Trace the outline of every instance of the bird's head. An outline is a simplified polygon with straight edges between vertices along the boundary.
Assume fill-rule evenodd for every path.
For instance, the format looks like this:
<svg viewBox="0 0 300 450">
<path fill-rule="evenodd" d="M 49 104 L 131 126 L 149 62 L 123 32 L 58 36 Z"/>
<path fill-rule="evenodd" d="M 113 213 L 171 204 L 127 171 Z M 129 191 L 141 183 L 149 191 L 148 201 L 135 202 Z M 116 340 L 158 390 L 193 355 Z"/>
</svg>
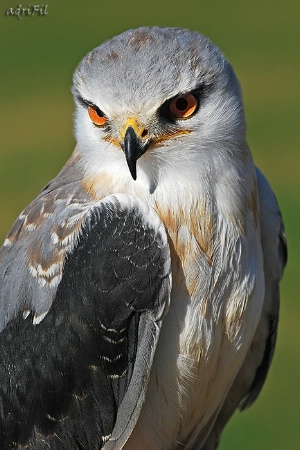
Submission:
<svg viewBox="0 0 300 450">
<path fill-rule="evenodd" d="M 84 160 L 85 170 L 89 173 L 106 170 L 119 176 L 135 180 L 146 176 L 156 182 L 167 172 L 174 177 L 180 177 L 182 173 L 189 176 L 202 176 L 214 166 L 222 165 L 222 159 L 232 156 L 233 148 L 236 153 L 242 153 L 245 140 L 245 122 L 239 85 L 231 67 L 218 49 L 205 37 L 197 33 L 175 28 L 150 27 L 130 30 L 104 43 L 86 55 L 79 65 L 74 75 L 73 93 L 77 107 L 76 116 L 76 137 Z"/>
</svg>

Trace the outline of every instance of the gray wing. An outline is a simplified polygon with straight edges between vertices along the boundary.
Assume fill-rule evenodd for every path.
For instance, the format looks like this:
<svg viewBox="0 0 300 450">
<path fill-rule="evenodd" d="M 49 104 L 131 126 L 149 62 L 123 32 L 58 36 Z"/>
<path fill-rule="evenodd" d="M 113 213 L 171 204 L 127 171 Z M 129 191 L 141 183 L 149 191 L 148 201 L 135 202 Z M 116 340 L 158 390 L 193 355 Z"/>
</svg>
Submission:
<svg viewBox="0 0 300 450">
<path fill-rule="evenodd" d="M 274 353 L 277 334 L 279 310 L 279 302 L 280 298 L 279 285 L 287 259 L 287 248 L 282 218 L 276 198 L 263 174 L 256 168 L 257 176 L 260 207 L 261 227 L 261 237 L 264 260 L 265 288 L 265 297 L 262 315 L 250 352 L 255 353 L 259 350 L 263 352 L 263 357 L 255 372 L 255 376 L 250 388 L 245 398 L 241 404 L 242 409 L 249 407 L 257 398 L 265 381 Z"/>
<path fill-rule="evenodd" d="M 287 250 L 283 224 L 281 214 L 275 197 L 267 181 L 260 171 L 256 168 L 259 196 L 261 228 L 261 238 L 264 261 L 265 287 L 265 298 L 261 318 L 251 345 L 244 362 L 218 415 L 214 424 L 210 424 L 211 430 L 205 445 L 201 450 L 212 450 L 216 448 L 223 429 L 227 422 L 238 407 L 242 410 L 252 405 L 259 395 L 267 376 L 274 352 L 276 340 L 279 310 L 279 284 L 287 259 Z"/>
<path fill-rule="evenodd" d="M 62 450 L 92 448 L 120 449 L 128 438 L 137 420 L 144 400 L 153 359 L 163 318 L 168 309 L 170 294 L 170 256 L 166 233 L 163 224 L 153 209 L 143 202 L 134 197 L 119 194 L 107 197 L 89 207 L 82 219 L 79 233 L 67 254 L 62 271 L 61 279 L 46 315 L 37 323 L 33 322 L 34 311 L 25 316 L 21 303 L 0 334 L 0 445 L 2 449 L 27 447 L 34 449 L 58 449 Z M 30 277 L 23 281 L 27 293 L 26 283 L 32 282 Z M 10 271 L 15 269 L 11 264 Z"/>
<path fill-rule="evenodd" d="M 62 270 L 67 253 L 71 251 L 75 243 L 87 212 L 92 206 L 91 199 L 81 187 L 80 179 L 81 175 L 75 163 L 77 157 L 76 150 L 70 159 L 57 177 L 44 188 L 37 198 L 26 207 L 17 218 L 0 250 L 0 331 L 21 309 L 26 316 L 30 311 L 36 324 L 47 314 L 55 296 L 57 288 L 62 276 Z"/>
</svg>

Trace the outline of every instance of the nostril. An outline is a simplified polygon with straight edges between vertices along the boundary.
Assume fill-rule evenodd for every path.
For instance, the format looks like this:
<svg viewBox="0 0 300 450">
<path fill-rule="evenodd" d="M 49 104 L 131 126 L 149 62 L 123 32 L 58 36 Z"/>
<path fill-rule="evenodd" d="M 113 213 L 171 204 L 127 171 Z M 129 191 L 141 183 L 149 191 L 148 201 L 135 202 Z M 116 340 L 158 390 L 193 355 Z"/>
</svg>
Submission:
<svg viewBox="0 0 300 450">
<path fill-rule="evenodd" d="M 148 136 L 148 129 L 144 128 L 141 134 L 141 138 L 142 137 L 144 138 Z"/>
</svg>

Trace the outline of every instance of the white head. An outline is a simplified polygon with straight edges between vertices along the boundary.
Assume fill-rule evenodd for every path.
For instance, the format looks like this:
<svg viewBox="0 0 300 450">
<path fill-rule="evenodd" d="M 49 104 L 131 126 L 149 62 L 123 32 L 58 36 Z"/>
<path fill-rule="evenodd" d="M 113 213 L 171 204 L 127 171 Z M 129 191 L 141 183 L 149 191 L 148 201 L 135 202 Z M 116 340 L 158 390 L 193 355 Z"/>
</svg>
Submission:
<svg viewBox="0 0 300 450">
<path fill-rule="evenodd" d="M 165 176 L 179 179 L 183 176 L 188 180 L 218 177 L 218 173 L 237 165 L 242 165 L 248 150 L 245 144 L 245 122 L 239 84 L 231 67 L 219 50 L 205 37 L 197 33 L 175 28 L 146 27 L 128 31 L 104 43 L 89 53 L 80 63 L 74 75 L 73 92 L 77 106 L 76 119 L 76 135 L 87 175 L 105 172 L 113 174 L 129 183 L 147 182 L 152 192 Z"/>
</svg>

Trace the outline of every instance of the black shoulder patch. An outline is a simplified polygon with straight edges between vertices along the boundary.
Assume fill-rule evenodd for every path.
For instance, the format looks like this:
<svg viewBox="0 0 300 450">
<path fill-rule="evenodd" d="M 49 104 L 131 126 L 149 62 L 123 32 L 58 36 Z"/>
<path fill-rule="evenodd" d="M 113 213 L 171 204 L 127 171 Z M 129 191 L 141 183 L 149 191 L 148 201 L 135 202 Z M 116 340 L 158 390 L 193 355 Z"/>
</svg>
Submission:
<svg viewBox="0 0 300 450">
<path fill-rule="evenodd" d="M 32 325 L 32 316 L 24 319 L 21 315 L 9 323 L 0 335 L 1 360 L 0 365 L 0 449 L 18 449 L 24 444 L 35 450 L 52 449 L 62 450 L 79 449 L 85 450 L 102 448 L 112 436 L 114 441 L 125 442 L 136 422 L 143 402 L 162 320 L 168 309 L 170 290 L 170 259 L 168 243 L 163 226 L 153 209 L 137 199 L 122 194 L 108 197 L 98 204 L 88 213 L 77 244 L 65 263 L 62 279 L 52 306 L 46 317 L 37 325 Z"/>
</svg>

